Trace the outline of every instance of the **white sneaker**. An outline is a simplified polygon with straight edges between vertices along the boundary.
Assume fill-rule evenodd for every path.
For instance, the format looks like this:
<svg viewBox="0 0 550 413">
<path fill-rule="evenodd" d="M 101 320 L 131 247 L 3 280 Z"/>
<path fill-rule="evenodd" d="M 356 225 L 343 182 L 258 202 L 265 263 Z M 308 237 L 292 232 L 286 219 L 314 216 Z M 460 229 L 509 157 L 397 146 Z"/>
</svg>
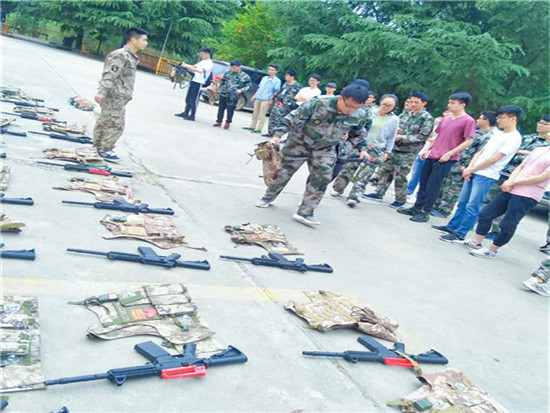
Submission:
<svg viewBox="0 0 550 413">
<path fill-rule="evenodd" d="M 469 251 L 470 255 L 474 256 L 479 258 L 492 259 L 496 258 L 497 251 L 493 251 L 489 248 L 480 248 L 480 249 Z"/>
<path fill-rule="evenodd" d="M 255 206 L 259 208 L 266 208 L 274 204 L 275 201 L 274 200 L 270 201 L 266 199 L 263 198 L 256 202 Z"/>
<path fill-rule="evenodd" d="M 475 243 L 470 239 L 465 239 L 463 240 L 456 240 L 451 242 L 455 245 L 460 246 L 470 249 L 475 250 L 477 250 L 483 248 L 482 244 L 480 242 L 479 244 Z"/>
<path fill-rule="evenodd" d="M 550 293 L 547 282 L 538 282 L 535 277 L 530 277 L 529 279 L 523 282 L 524 287 L 525 286 L 534 292 L 544 296 L 550 296 Z"/>
<path fill-rule="evenodd" d="M 316 221 L 313 216 L 314 215 L 308 216 L 304 216 L 300 215 L 296 212 L 292 217 L 294 220 L 303 224 L 311 227 L 315 226 L 320 225 L 320 222 Z"/>
<path fill-rule="evenodd" d="M 334 190 L 333 190 L 330 195 L 332 197 L 338 198 L 342 197 L 343 194 L 338 192 Z"/>
</svg>

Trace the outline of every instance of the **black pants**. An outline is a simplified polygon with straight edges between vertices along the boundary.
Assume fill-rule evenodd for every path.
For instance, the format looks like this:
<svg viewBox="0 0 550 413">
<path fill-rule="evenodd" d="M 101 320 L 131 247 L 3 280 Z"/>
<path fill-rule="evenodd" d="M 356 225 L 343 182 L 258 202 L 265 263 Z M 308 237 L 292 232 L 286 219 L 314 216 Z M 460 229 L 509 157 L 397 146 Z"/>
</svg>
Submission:
<svg viewBox="0 0 550 413">
<path fill-rule="evenodd" d="M 500 223 L 500 230 L 499 234 L 493 243 L 497 246 L 500 247 L 508 243 L 513 236 L 520 221 L 537 203 L 535 199 L 512 194 L 505 192 L 501 192 L 486 206 L 480 212 L 478 216 L 478 225 L 476 229 L 476 234 L 485 236 L 491 228 L 492 220 L 504 214 L 504 216 Z"/>
<path fill-rule="evenodd" d="M 436 159 L 426 159 L 422 172 L 417 199 L 414 205 L 415 209 L 420 210 L 426 213 L 430 213 L 437 198 L 438 198 L 441 186 L 444 179 L 456 161 L 449 161 L 441 163 Z"/>
<path fill-rule="evenodd" d="M 200 89 L 202 84 L 195 82 L 190 82 L 190 83 L 186 97 L 186 104 L 184 112 L 185 115 L 190 117 L 195 118 L 197 108 L 200 95 Z"/>
<path fill-rule="evenodd" d="M 219 103 L 219 105 L 217 117 L 217 123 L 222 123 L 223 119 L 224 112 L 227 108 L 227 112 L 226 123 L 232 123 L 232 120 L 236 105 L 236 103 L 232 105 L 228 104 L 228 99 L 224 96 L 220 96 Z"/>
</svg>

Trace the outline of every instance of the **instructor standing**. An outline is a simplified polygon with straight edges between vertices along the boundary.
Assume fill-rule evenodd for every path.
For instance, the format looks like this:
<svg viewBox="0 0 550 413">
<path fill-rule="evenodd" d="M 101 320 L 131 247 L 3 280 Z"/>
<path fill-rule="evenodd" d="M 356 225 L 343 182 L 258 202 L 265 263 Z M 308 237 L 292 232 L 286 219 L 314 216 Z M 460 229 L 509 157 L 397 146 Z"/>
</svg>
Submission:
<svg viewBox="0 0 550 413">
<path fill-rule="evenodd" d="M 101 106 L 101 113 L 95 124 L 93 136 L 94 145 L 97 149 L 100 156 L 107 161 L 116 162 L 121 161 L 113 150 L 116 143 L 123 133 L 125 121 L 125 106 L 132 98 L 135 81 L 135 75 L 139 60 L 136 52 L 146 49 L 148 42 L 147 32 L 140 28 L 131 28 L 125 34 L 123 47 L 113 51 L 107 55 L 97 93 L 93 99 Z"/>
</svg>

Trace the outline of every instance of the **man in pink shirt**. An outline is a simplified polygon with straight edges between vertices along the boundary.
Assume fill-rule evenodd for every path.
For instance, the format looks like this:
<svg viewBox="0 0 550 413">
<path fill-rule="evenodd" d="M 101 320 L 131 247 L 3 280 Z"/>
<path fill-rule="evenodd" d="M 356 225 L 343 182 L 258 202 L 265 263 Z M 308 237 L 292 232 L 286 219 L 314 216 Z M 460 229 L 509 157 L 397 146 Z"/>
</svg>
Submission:
<svg viewBox="0 0 550 413">
<path fill-rule="evenodd" d="M 467 93 L 461 92 L 450 95 L 447 108 L 451 114 L 440 122 L 435 131 L 437 137 L 431 146 L 427 146 L 418 154 L 421 160 L 427 159 L 422 172 L 418 197 L 412 208 L 400 208 L 397 212 L 411 216 L 410 220 L 414 222 L 428 222 L 429 214 L 439 194 L 442 182 L 452 167 L 458 160 L 463 150 L 472 143 L 475 132 L 476 121 L 464 111 L 473 98 Z"/>
<path fill-rule="evenodd" d="M 509 178 L 501 186 L 501 192 L 479 213 L 476 234 L 470 242 L 471 255 L 481 258 L 495 258 L 499 248 L 508 243 L 514 234 L 517 227 L 522 218 L 541 200 L 547 186 L 550 182 L 550 146 L 536 148 L 530 154 L 512 173 Z M 492 225 L 492 220 L 504 214 L 504 216 L 500 224 L 501 230 L 489 248 L 482 248 L 481 244 Z M 550 144 L 550 133 L 546 137 L 546 141 Z"/>
</svg>

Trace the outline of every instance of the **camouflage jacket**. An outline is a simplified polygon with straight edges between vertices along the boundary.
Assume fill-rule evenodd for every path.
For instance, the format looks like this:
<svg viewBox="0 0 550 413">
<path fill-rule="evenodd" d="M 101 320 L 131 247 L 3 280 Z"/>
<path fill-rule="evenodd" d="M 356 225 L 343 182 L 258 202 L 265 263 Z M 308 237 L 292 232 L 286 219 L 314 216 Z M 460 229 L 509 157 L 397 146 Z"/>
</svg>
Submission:
<svg viewBox="0 0 550 413">
<path fill-rule="evenodd" d="M 545 138 L 537 134 L 532 134 L 523 136 L 522 144 L 518 150 L 528 151 L 530 152 L 539 147 L 545 147 L 550 145 L 547 143 Z M 516 154 L 510 161 L 502 171 L 505 175 L 509 175 L 512 171 L 524 161 L 528 155 L 522 155 Z"/>
<path fill-rule="evenodd" d="M 472 144 L 463 151 L 460 158 L 458 162 L 455 163 L 451 169 L 451 172 L 461 173 L 461 167 L 467 167 L 474 156 L 477 152 L 483 148 L 485 144 L 489 139 L 492 136 L 493 130 L 490 129 L 486 131 L 477 130 L 474 136 Z"/>
<path fill-rule="evenodd" d="M 105 62 L 101 79 L 99 83 L 98 93 L 109 98 L 120 100 L 126 103 L 132 99 L 135 81 L 135 75 L 139 59 L 127 46 L 113 51 L 107 55 Z"/>
<path fill-rule="evenodd" d="M 404 129 L 404 126 L 408 120 L 412 112 L 413 111 L 407 110 L 403 110 L 403 111 L 399 116 L 399 124 L 398 128 L 402 130 Z M 400 133 L 402 132 L 397 131 Z"/>
<path fill-rule="evenodd" d="M 251 79 L 249 75 L 245 73 L 241 70 L 237 73 L 235 73 L 230 70 L 224 74 L 220 82 L 219 89 L 220 96 L 227 98 L 232 102 L 238 100 L 238 95 L 234 94 L 236 90 L 241 90 L 244 92 L 250 88 L 251 84 Z"/>
<path fill-rule="evenodd" d="M 315 149 L 325 149 L 334 147 L 339 143 L 343 141 L 342 137 L 353 129 L 359 146 L 366 147 L 365 137 L 367 133 L 365 127 L 365 120 L 366 114 L 363 108 L 357 110 L 350 114 L 343 114 L 337 110 L 337 103 L 338 97 L 328 97 L 330 98 L 312 99 L 306 102 L 286 116 L 281 123 L 274 128 L 274 131 L 277 136 L 281 136 L 288 131 L 288 139 L 292 140 L 300 144 L 304 144 Z"/>
<path fill-rule="evenodd" d="M 356 156 L 355 151 L 360 151 L 365 148 L 366 142 L 366 133 L 363 137 L 362 132 L 363 127 L 367 133 L 370 129 L 372 125 L 372 107 L 363 104 L 363 109 L 365 114 L 361 121 L 361 124 L 351 129 L 348 134 L 348 139 L 338 143 L 338 159 L 343 159 Z"/>
<path fill-rule="evenodd" d="M 408 117 L 402 127 L 402 134 L 403 138 L 395 143 L 395 151 L 411 153 L 419 151 L 433 130 L 434 122 L 433 118 L 430 113 L 423 109 L 416 115 L 411 111 Z"/>
<path fill-rule="evenodd" d="M 280 92 L 276 95 L 276 105 L 285 107 L 289 110 L 295 109 L 297 106 L 296 102 L 294 99 L 295 96 L 303 86 L 298 82 L 296 82 L 291 85 L 287 82 L 285 82 L 282 87 Z"/>
</svg>

